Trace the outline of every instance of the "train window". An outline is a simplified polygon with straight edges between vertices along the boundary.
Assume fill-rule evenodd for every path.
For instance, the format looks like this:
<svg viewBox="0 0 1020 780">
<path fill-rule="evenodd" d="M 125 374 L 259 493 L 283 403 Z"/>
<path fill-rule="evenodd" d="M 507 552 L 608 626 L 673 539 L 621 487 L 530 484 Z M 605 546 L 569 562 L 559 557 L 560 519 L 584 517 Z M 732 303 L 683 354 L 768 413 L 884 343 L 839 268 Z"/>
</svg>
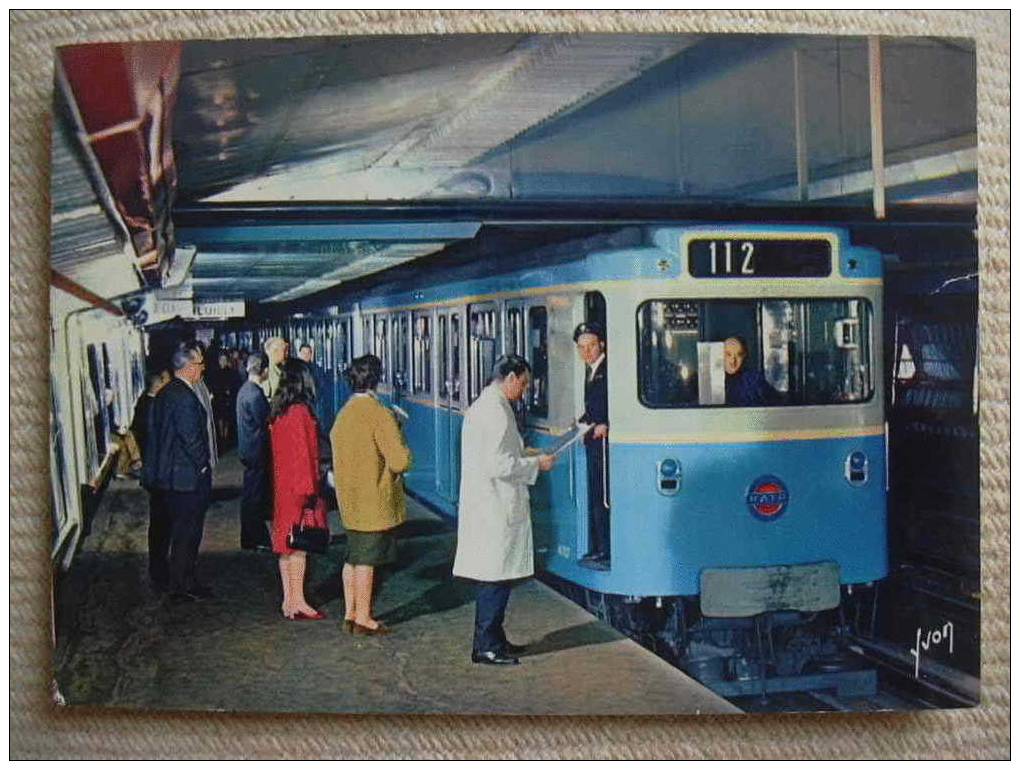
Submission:
<svg viewBox="0 0 1020 780">
<path fill-rule="evenodd" d="M 450 365 L 449 374 L 451 385 L 451 398 L 453 402 L 459 404 L 461 400 L 461 336 L 460 332 L 461 326 L 461 319 L 459 314 L 450 314 L 450 333 L 449 337 Z"/>
<path fill-rule="evenodd" d="M 647 301 L 638 308 L 639 399 L 646 407 L 661 408 L 732 406 L 821 405 L 862 402 L 873 396 L 871 303 L 862 299 L 670 300 Z"/>
<path fill-rule="evenodd" d="M 521 307 L 516 306 L 508 306 L 506 310 L 506 345 L 504 351 L 508 354 L 515 354 L 524 356 L 525 350 L 523 318 L 523 313 Z"/>
<path fill-rule="evenodd" d="M 470 363 L 469 403 L 473 401 L 487 384 L 494 368 L 499 342 L 498 313 L 493 305 L 483 307 L 472 307 L 469 313 L 470 321 L 469 341 L 470 347 L 469 357 Z"/>
<path fill-rule="evenodd" d="M 538 417 L 548 417 L 548 350 L 547 346 L 548 330 L 548 318 L 546 306 L 533 306 L 528 309 L 528 319 L 527 358 L 532 368 L 532 382 L 527 399 L 528 412 Z"/>
<path fill-rule="evenodd" d="M 381 383 L 389 385 L 390 371 L 389 346 L 387 335 L 387 319 L 381 316 L 376 318 L 375 325 L 375 339 L 373 353 L 380 359 L 382 366 Z"/>
<path fill-rule="evenodd" d="M 439 346 L 438 363 L 440 374 L 438 390 L 438 394 L 441 399 L 446 399 L 448 396 L 448 386 L 445 380 L 448 375 L 449 359 L 447 319 L 446 315 L 440 314 L 437 319 Z"/>
<path fill-rule="evenodd" d="M 393 341 L 393 377 L 395 383 L 398 375 L 405 384 L 408 380 L 407 362 L 409 335 L 409 323 L 407 315 L 403 313 L 392 317 L 391 326 Z"/>
<path fill-rule="evenodd" d="M 412 393 L 419 394 L 430 394 L 432 390 L 432 367 L 431 360 L 432 352 L 430 318 L 428 314 L 415 314 L 414 319 L 412 376 Z"/>
</svg>

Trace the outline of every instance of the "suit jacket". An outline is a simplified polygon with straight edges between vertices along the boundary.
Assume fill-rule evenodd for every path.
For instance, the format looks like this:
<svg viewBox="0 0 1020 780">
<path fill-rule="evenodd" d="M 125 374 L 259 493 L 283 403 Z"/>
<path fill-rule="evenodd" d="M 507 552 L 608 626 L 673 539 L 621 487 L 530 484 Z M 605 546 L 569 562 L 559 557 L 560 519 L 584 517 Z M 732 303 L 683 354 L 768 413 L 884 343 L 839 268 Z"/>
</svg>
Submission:
<svg viewBox="0 0 1020 780">
<path fill-rule="evenodd" d="M 609 423 L 608 416 L 608 385 L 607 370 L 608 358 L 604 358 L 591 377 L 586 380 L 584 397 L 585 411 L 579 421 L 595 425 Z"/>
<path fill-rule="evenodd" d="M 269 455 L 269 443 L 268 422 L 270 407 L 261 386 L 249 380 L 240 389 L 237 394 L 236 411 L 239 457 L 243 465 L 251 468 L 267 464 Z"/>
<path fill-rule="evenodd" d="M 183 379 L 175 378 L 157 395 L 150 407 L 149 427 L 141 482 L 146 488 L 184 492 L 196 491 L 204 479 L 209 479 L 211 469 L 206 410 L 193 389 Z"/>
</svg>

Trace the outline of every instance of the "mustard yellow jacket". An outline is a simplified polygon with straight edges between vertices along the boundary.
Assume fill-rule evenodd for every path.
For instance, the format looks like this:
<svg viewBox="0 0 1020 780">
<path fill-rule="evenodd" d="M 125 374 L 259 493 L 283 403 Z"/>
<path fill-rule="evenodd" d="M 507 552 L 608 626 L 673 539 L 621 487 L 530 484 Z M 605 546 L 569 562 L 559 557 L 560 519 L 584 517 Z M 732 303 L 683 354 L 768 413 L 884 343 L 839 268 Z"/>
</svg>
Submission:
<svg viewBox="0 0 1020 780">
<path fill-rule="evenodd" d="M 344 406 L 338 415 L 330 433 L 333 457 L 334 476 L 342 523 L 345 529 L 364 532 L 384 531 L 403 523 L 406 518 L 406 506 L 401 475 L 411 467 L 411 453 L 391 411 L 370 395 L 354 395 Z"/>
</svg>

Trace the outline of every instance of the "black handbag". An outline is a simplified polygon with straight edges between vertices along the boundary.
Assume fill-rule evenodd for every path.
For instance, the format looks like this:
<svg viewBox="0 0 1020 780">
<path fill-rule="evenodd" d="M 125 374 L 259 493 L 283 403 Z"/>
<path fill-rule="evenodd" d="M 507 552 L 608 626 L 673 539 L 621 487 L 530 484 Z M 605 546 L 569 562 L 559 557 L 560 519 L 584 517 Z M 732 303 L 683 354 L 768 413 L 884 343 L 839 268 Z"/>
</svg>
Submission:
<svg viewBox="0 0 1020 780">
<path fill-rule="evenodd" d="M 328 526 L 324 527 L 317 524 L 313 510 L 307 507 L 302 510 L 301 522 L 294 525 L 287 539 L 289 547 L 298 550 L 319 554 L 326 553 L 330 540 L 330 532 Z"/>
</svg>

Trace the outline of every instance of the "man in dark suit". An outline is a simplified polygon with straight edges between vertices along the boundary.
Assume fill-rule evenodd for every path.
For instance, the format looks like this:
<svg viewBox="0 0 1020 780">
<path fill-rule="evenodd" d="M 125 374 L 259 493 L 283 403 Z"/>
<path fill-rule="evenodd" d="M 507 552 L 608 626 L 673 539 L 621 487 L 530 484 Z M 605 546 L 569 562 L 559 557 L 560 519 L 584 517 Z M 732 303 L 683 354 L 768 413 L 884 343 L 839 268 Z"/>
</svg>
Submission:
<svg viewBox="0 0 1020 780">
<path fill-rule="evenodd" d="M 582 323 L 574 330 L 574 340 L 580 357 L 585 364 L 585 411 L 578 421 L 593 425 L 585 440 L 588 480 L 589 514 L 589 551 L 580 561 L 581 565 L 601 570 L 608 569 L 610 560 L 609 485 L 607 452 L 608 442 L 608 380 L 604 329 L 599 323 Z"/>
<path fill-rule="evenodd" d="M 202 349 L 194 342 L 186 342 L 175 351 L 172 358 L 174 377 L 162 390 L 152 404 L 142 477 L 143 484 L 149 491 L 153 508 L 150 514 L 149 545 L 150 576 L 156 589 L 170 590 L 172 602 L 179 603 L 211 597 L 211 591 L 196 582 L 195 573 L 198 552 L 204 528 L 204 518 L 210 499 L 212 479 L 206 411 L 195 390 L 205 369 Z"/>
<path fill-rule="evenodd" d="M 242 549 L 270 549 L 271 541 L 267 525 L 271 517 L 272 503 L 270 476 L 270 452 L 268 426 L 270 408 L 262 387 L 268 375 L 268 360 L 263 354 L 253 354 L 247 360 L 247 380 L 237 393 L 236 412 L 239 457 L 244 467 L 240 506 L 241 542 Z"/>
</svg>

